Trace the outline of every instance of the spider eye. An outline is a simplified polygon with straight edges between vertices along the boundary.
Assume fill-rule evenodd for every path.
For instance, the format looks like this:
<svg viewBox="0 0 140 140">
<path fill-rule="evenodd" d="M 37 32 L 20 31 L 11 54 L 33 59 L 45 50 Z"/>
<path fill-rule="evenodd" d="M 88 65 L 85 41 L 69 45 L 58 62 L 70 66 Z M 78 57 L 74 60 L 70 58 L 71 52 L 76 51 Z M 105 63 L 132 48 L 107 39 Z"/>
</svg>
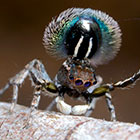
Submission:
<svg viewBox="0 0 140 140">
<path fill-rule="evenodd" d="M 71 80 L 75 80 L 74 79 L 73 75 L 69 75 L 69 79 Z"/>
<path fill-rule="evenodd" d="M 79 86 L 83 84 L 83 81 L 79 79 L 75 81 L 75 83 L 78 87 Z"/>
<path fill-rule="evenodd" d="M 93 83 L 94 86 L 97 82 L 96 79 Z"/>
<path fill-rule="evenodd" d="M 84 85 L 85 87 L 89 87 L 91 84 L 90 80 L 88 83 L 87 81 Z"/>
</svg>

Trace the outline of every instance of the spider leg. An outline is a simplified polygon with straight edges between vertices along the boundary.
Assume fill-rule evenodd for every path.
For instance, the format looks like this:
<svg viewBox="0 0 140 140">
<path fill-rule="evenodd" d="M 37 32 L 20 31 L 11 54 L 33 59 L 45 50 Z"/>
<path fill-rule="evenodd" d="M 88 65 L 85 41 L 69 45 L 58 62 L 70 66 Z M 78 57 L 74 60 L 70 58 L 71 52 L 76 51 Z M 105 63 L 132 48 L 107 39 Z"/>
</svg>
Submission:
<svg viewBox="0 0 140 140">
<path fill-rule="evenodd" d="M 10 86 L 17 85 L 18 86 L 22 84 L 25 79 L 28 75 L 29 74 L 29 70 L 33 67 L 35 63 L 39 61 L 40 60 L 33 59 L 35 60 L 33 60 L 25 66 L 26 67 L 13 77 L 11 78 L 10 79 L 6 85 L 0 90 L 0 95 L 2 95 Z"/>
<path fill-rule="evenodd" d="M 114 87 L 123 88 L 132 84 L 136 82 L 140 77 L 140 69 L 138 72 L 133 75 L 133 76 L 122 81 L 116 82 L 118 83 L 113 84 Z"/>
<path fill-rule="evenodd" d="M 116 121 L 116 117 L 114 105 L 113 105 L 111 100 L 112 98 L 110 93 L 105 93 L 105 95 L 107 106 L 110 112 L 111 116 L 111 121 Z"/>
<path fill-rule="evenodd" d="M 92 113 L 95 108 L 97 100 L 99 99 L 97 98 L 93 98 L 90 104 L 90 109 L 88 109 L 85 115 L 87 117 L 89 117 Z"/>
<path fill-rule="evenodd" d="M 92 95 L 94 96 L 92 97 L 97 97 L 104 96 L 105 95 L 107 106 L 111 114 L 111 119 L 112 121 L 116 121 L 115 109 L 113 104 L 112 103 L 111 98 L 112 100 L 111 94 L 109 92 L 113 90 L 114 90 L 114 88 L 112 84 L 104 84 L 106 85 L 102 85 L 94 90 Z"/>
<path fill-rule="evenodd" d="M 12 103 L 10 111 L 12 112 L 14 108 L 15 104 L 16 106 L 18 95 L 18 88 L 24 81 L 27 76 L 29 76 L 31 81 L 32 81 L 33 86 L 40 86 L 43 88 L 39 90 L 42 91 L 40 90 L 51 93 L 56 93 L 56 91 L 57 91 L 55 86 L 49 77 L 46 71 L 45 70 L 44 66 L 39 60 L 35 59 L 33 60 L 25 66 L 26 67 L 17 74 L 9 80 L 9 81 L 4 88 L 0 90 L 0 94 L 4 94 L 2 93 L 9 88 L 11 86 L 13 86 L 13 96 Z M 35 105 L 36 108 L 38 106 L 40 97 L 36 93 L 39 93 L 35 91 L 34 98 L 31 106 L 34 105 Z M 56 94 L 51 94 L 54 95 Z M 38 96 L 38 98 L 36 97 Z"/>
<path fill-rule="evenodd" d="M 10 87 L 10 83 L 9 82 L 1 89 L 0 90 L 0 95 L 1 95 Z"/>
<path fill-rule="evenodd" d="M 108 108 L 111 114 L 111 120 L 114 121 L 116 120 L 116 118 L 114 106 L 111 101 L 111 94 L 109 94 L 109 91 L 111 91 L 115 89 L 116 87 L 119 88 L 124 88 L 136 82 L 140 77 L 140 69 L 138 72 L 133 75 L 133 76 L 122 81 L 120 81 L 114 84 L 107 84 L 106 87 L 106 91 L 105 95 Z"/>
<path fill-rule="evenodd" d="M 13 112 L 13 110 L 17 102 L 18 94 L 18 86 L 17 85 L 13 85 L 13 94 L 12 101 L 10 109 L 10 112 Z"/>
<path fill-rule="evenodd" d="M 41 96 L 41 90 L 37 90 L 36 87 L 34 93 L 33 98 L 31 104 L 31 105 L 30 109 L 31 107 L 30 111 L 31 113 L 38 108 L 39 103 Z"/>
<path fill-rule="evenodd" d="M 104 84 L 98 87 L 93 91 L 92 95 L 95 96 L 100 96 L 104 95 L 104 94 L 114 90 L 116 88 L 124 88 L 135 83 L 138 79 L 139 81 L 140 75 L 140 69 L 138 72 L 133 75 L 133 76 L 126 79 L 122 81 L 116 82 L 118 83 Z"/>
<path fill-rule="evenodd" d="M 42 77 L 41 76 L 42 72 L 39 71 L 34 68 L 30 71 L 30 76 L 32 77 L 30 77 L 32 81 L 35 85 L 34 93 L 33 98 L 31 104 L 30 111 L 27 117 L 27 120 L 25 124 L 24 128 L 28 128 L 30 125 L 31 124 L 33 123 L 33 115 L 34 111 L 38 108 L 41 96 L 41 94 L 43 91 L 45 95 L 50 95 L 51 93 L 51 96 L 56 96 L 57 90 L 54 84 L 49 82 L 47 83 L 46 84 L 47 78 L 46 80 L 41 78 L 44 78 Z"/>
<path fill-rule="evenodd" d="M 0 90 L 0 95 L 1 95 L 11 86 L 13 86 L 13 93 L 12 104 L 10 110 L 10 112 L 13 112 L 14 106 L 16 105 L 18 96 L 18 89 L 19 85 L 21 85 L 26 77 L 28 76 L 30 68 L 34 66 L 33 65 L 35 62 L 35 60 L 31 61 L 31 62 L 24 67 L 26 68 L 20 71 L 20 72 L 10 79 L 8 83 L 6 84 L 4 88 Z"/>
<path fill-rule="evenodd" d="M 38 90 L 38 88 L 35 88 L 34 94 L 33 97 L 31 104 L 31 105 L 28 116 L 27 115 L 27 119 L 23 128 L 23 129 L 28 128 L 29 128 L 30 124 L 34 123 L 33 122 L 33 113 L 38 107 L 41 96 L 41 90 Z"/>
<path fill-rule="evenodd" d="M 46 109 L 47 111 L 51 111 L 53 107 L 56 103 L 56 99 L 53 99 L 51 103 L 50 103 Z"/>
<path fill-rule="evenodd" d="M 113 105 L 111 99 L 112 98 L 110 94 L 111 91 L 115 90 L 115 88 L 124 88 L 130 85 L 135 83 L 140 77 L 140 69 L 138 72 L 133 75 L 133 76 L 122 81 L 120 81 L 114 84 L 115 83 L 109 84 L 105 84 L 98 86 L 100 87 L 95 88 L 91 94 L 91 98 L 103 96 L 105 95 L 107 105 L 109 110 L 111 114 L 111 120 L 114 120 L 112 121 L 116 120 L 115 110 Z"/>
</svg>

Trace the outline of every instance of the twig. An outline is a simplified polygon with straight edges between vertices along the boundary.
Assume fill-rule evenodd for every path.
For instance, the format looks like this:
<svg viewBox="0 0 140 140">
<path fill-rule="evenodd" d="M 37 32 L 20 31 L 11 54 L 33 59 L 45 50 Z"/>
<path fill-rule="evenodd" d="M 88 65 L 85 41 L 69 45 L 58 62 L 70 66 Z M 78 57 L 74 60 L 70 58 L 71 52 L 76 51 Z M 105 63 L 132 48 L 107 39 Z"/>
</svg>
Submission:
<svg viewBox="0 0 140 140">
<path fill-rule="evenodd" d="M 27 117 L 29 113 L 29 108 L 20 105 L 16 105 L 14 112 L 12 114 L 8 113 L 9 107 L 10 109 L 10 104 L 1 102 L 0 105 L 0 140 L 125 140 L 140 140 L 140 126 L 139 126 L 135 124 L 119 122 L 110 122 L 103 120 L 80 116 L 64 115 L 59 113 L 53 112 L 46 112 L 39 110 L 35 111 L 33 115 L 32 122 L 33 123 L 30 123 L 28 127 L 24 127 L 27 121 Z"/>
</svg>

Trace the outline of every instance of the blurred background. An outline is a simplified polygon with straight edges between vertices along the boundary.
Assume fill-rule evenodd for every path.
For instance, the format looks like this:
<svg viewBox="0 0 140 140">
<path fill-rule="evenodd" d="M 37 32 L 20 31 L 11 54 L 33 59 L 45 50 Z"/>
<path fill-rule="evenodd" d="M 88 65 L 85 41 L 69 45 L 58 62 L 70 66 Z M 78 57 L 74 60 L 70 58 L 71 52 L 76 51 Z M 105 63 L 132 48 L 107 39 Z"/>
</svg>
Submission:
<svg viewBox="0 0 140 140">
<path fill-rule="evenodd" d="M 13 76 L 21 70 L 30 61 L 35 58 L 39 58 L 43 62 L 49 75 L 53 78 L 64 60 L 57 60 L 53 58 L 46 53 L 44 48 L 42 44 L 42 39 L 44 30 L 46 25 L 51 21 L 52 17 L 57 15 L 64 10 L 71 7 L 78 7 L 85 8 L 89 7 L 93 9 L 98 9 L 103 11 L 107 13 L 119 22 L 123 34 L 122 39 L 123 40 L 121 50 L 115 59 L 109 63 L 98 67 L 96 73 L 100 75 L 104 78 L 104 83 L 116 82 L 124 79 L 130 76 L 134 73 L 137 72 L 140 67 L 140 47 L 139 43 L 140 23 L 140 0 L 127 1 L 129 0 L 119 0 L 115 1 L 109 0 L 104 1 L 102 0 L 60 0 L 56 1 L 52 0 L 29 0 L 31 1 L 23 0 L 16 0 L 12 1 L 9 0 L 5 1 L 1 1 L 0 4 L 0 89 L 5 85 L 9 78 Z M 113 98 L 113 102 L 115 106 L 116 111 L 118 120 L 120 121 L 136 123 L 140 124 L 140 81 L 138 81 L 134 88 L 123 90 L 117 90 L 112 93 Z M 33 87 L 31 87 L 30 81 L 27 79 L 22 87 L 19 91 L 19 96 L 18 103 L 29 107 L 32 99 Z M 92 115 L 93 117 L 98 118 L 110 120 L 110 116 L 105 102 L 104 97 L 97 103 L 95 110 Z M 42 96 L 40 104 L 38 109 L 45 109 L 52 99 L 52 98 Z M 12 88 L 10 88 L 1 98 L 0 96 L 0 101 L 5 101 L 10 102 L 12 95 Z"/>
</svg>

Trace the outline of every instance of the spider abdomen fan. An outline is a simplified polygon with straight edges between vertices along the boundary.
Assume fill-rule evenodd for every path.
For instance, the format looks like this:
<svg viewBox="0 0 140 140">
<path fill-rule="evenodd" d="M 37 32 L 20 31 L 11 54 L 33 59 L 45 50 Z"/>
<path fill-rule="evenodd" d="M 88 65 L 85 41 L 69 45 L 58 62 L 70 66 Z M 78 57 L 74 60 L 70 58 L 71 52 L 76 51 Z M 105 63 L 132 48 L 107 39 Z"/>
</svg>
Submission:
<svg viewBox="0 0 140 140">
<path fill-rule="evenodd" d="M 87 9 L 79 8 L 71 8 L 66 10 L 61 13 L 49 23 L 50 24 L 46 27 L 43 40 L 44 40 L 44 44 L 47 51 L 54 56 L 67 58 L 69 56 L 73 56 L 79 59 L 83 59 L 86 58 L 90 59 L 92 65 L 97 65 L 105 63 L 114 58 L 118 51 L 119 51 L 121 43 L 121 31 L 117 22 L 111 17 L 105 13 L 98 10 Z"/>
</svg>

